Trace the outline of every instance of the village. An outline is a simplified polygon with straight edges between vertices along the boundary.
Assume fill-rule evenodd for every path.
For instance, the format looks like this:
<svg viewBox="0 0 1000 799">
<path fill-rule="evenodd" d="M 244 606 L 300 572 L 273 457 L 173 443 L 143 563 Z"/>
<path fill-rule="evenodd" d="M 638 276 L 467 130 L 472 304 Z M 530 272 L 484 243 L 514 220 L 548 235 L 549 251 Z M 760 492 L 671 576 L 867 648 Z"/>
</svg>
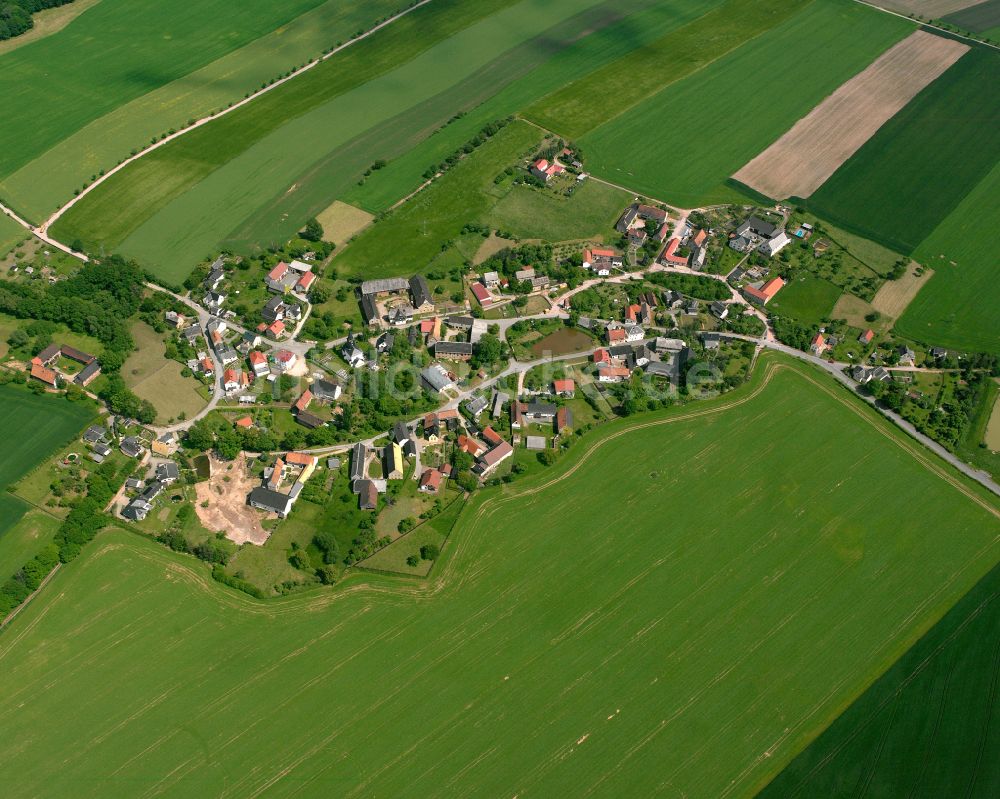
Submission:
<svg viewBox="0 0 1000 799">
<path fill-rule="evenodd" d="M 330 253 L 323 245 L 281 253 L 258 274 L 239 256 L 222 253 L 193 277 L 186 294 L 165 296 L 161 320 L 185 369 L 203 384 L 208 405 L 194 416 L 161 427 L 110 416 L 107 425 L 88 428 L 83 440 L 92 461 L 124 456 L 137 464 L 114 502 L 119 517 L 171 542 L 193 521 L 215 536 L 202 551 L 227 559 L 310 522 L 296 523 L 301 500 L 313 510 L 336 495 L 336 514 L 350 529 L 337 546 L 347 564 L 362 562 L 478 487 L 504 484 L 552 465 L 585 431 L 615 418 L 721 393 L 744 383 L 761 348 L 769 347 L 815 361 L 843 381 L 909 416 L 907 402 L 928 412 L 920 371 L 938 376 L 957 367 L 953 353 L 894 345 L 872 327 L 854 328 L 834 319 L 805 338 L 776 309 L 799 264 L 819 262 L 838 246 L 791 207 L 722 206 L 687 212 L 638 198 L 622 210 L 611 235 L 571 247 L 509 246 L 460 275 L 462 292 L 446 292 L 422 274 L 364 280 L 353 285 L 356 323 L 343 323 L 342 336 L 316 342 L 305 335 L 314 306 L 330 295 L 320 278 Z M 101 371 L 95 356 L 55 343 L 32 359 L 29 377 L 53 390 L 70 381 L 83 390 Z M 569 150 L 529 163 L 528 173 L 537 183 L 588 178 Z M 288 532 L 294 552 L 304 551 L 312 536 Z M 285 569 L 276 591 L 300 584 Z M 332 582 L 340 572 L 329 565 L 316 573 Z M 419 571 L 426 558 L 410 553 L 407 565 Z M 337 302 L 351 303 L 340 288 Z"/>
</svg>

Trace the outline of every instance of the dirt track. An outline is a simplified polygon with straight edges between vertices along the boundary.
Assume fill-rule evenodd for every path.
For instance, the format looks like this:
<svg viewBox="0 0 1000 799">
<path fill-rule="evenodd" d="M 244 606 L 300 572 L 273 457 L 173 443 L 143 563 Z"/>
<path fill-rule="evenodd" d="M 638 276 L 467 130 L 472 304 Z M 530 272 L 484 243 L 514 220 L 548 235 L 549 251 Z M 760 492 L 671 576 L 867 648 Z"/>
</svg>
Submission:
<svg viewBox="0 0 1000 799">
<path fill-rule="evenodd" d="M 772 198 L 809 197 L 887 121 L 969 49 L 967 45 L 918 30 L 885 52 L 866 69 L 843 84 L 769 147 L 741 168 L 732 177 Z"/>
</svg>

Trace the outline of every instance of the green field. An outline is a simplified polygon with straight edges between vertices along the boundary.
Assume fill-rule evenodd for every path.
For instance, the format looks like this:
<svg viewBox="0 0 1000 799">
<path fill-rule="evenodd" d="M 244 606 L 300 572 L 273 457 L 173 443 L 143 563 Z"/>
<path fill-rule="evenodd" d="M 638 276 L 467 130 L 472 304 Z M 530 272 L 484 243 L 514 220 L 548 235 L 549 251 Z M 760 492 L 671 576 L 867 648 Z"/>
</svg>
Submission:
<svg viewBox="0 0 1000 799">
<path fill-rule="evenodd" d="M 17 521 L 0 532 L 0 575 L 4 581 L 12 575 L 52 541 L 61 522 L 59 518 L 37 509 L 28 509 Z M 0 507 L 6 512 L 7 495 L 0 502 Z"/>
<path fill-rule="evenodd" d="M 669 33 L 585 76 L 578 76 L 526 109 L 525 115 L 537 123 L 571 138 L 577 138 L 620 114 L 661 89 L 665 83 L 674 82 L 698 70 L 778 24 L 808 4 L 810 0 L 729 0 L 678 30 Z"/>
<path fill-rule="evenodd" d="M 777 314 L 794 318 L 808 325 L 817 324 L 823 319 L 830 318 L 831 312 L 842 292 L 839 287 L 825 280 L 807 273 L 798 275 L 787 284 L 769 304 L 769 310 Z"/>
<path fill-rule="evenodd" d="M 286 239 L 309 217 L 320 212 L 338 197 L 371 211 L 382 210 L 417 186 L 427 166 L 454 152 L 488 122 L 510 114 L 569 79 L 590 71 L 693 17 L 719 0 L 654 4 L 647 0 L 562 0 L 556 4 L 526 0 L 516 5 L 479 2 L 459 6 L 438 0 L 402 20 L 264 98 L 153 153 L 110 180 L 67 214 L 53 230 L 60 238 L 122 248 L 173 281 L 186 274 L 191 262 L 221 244 L 243 249 Z M 391 164 L 359 188 L 358 177 L 377 158 L 389 159 Z M 459 111 L 467 115 L 443 127 Z"/>
<path fill-rule="evenodd" d="M 870 797 L 957 797 L 982 798 L 1000 796 L 1000 707 L 996 695 L 1000 669 L 1000 566 L 981 580 L 961 601 L 791 764 L 759 795 L 760 799 Z"/>
<path fill-rule="evenodd" d="M 965 30 L 975 33 L 984 34 L 988 37 L 993 29 L 1000 28 L 1000 0 L 987 0 L 945 16 L 944 21 Z"/>
<path fill-rule="evenodd" d="M 978 46 L 967 53 L 893 117 L 823 184 L 808 200 L 809 207 L 835 223 L 909 254 L 943 221 L 1000 161 L 1000 53 Z"/>
<path fill-rule="evenodd" d="M 9 217 L 4 214 L 0 213 L 0 255 L 6 254 L 11 248 L 25 237 L 28 233 L 21 226 Z"/>
<path fill-rule="evenodd" d="M 794 16 L 686 77 L 581 138 L 581 144 L 589 157 L 588 166 L 598 175 L 685 207 L 740 199 L 736 189 L 725 185 L 729 176 L 788 129 L 843 82 L 865 68 L 879 54 L 914 30 L 911 23 L 844 0 L 815 0 Z M 745 92 L 734 91 L 734 86 L 748 86 L 747 76 L 757 76 Z M 795 75 L 790 84 L 781 77 Z"/>
<path fill-rule="evenodd" d="M 141 94 L 79 127 L 0 182 L 0 196 L 13 201 L 17 208 L 33 219 L 42 219 L 100 170 L 110 168 L 134 148 L 146 145 L 150 138 L 221 108 L 318 54 L 401 7 L 399 0 L 373 0 L 363 3 L 329 0 L 297 0 L 281 13 L 290 20 L 271 30 L 245 44 L 191 72 L 159 86 L 140 84 Z M 103 43 L 95 29 L 85 18 L 55 40 L 63 46 L 75 45 L 79 36 Z M 108 12 L 133 14 L 148 12 L 148 2 L 141 8 L 115 0 L 100 0 Z M 202 22 L 220 12 L 228 14 L 228 6 L 199 2 L 193 5 Z M 233 45 L 239 41 L 230 32 L 226 43 Z M 287 13 L 311 8 L 293 19 Z M 265 16 L 276 20 L 278 12 L 271 10 Z"/>
<path fill-rule="evenodd" d="M 0 175 L 8 175 L 82 127 L 135 98 L 189 74 L 233 50 L 265 34 L 318 4 L 322 0 L 292 0 L 279 4 L 263 0 L 243 0 L 239 15 L 234 15 L 227 0 L 199 0 L 184 4 L 183 9 L 152 0 L 103 0 L 59 32 L 0 57 L 0 95 L 7 113 L 0 137 Z"/>
<path fill-rule="evenodd" d="M 1000 325 L 997 320 L 997 309 L 1000 305 L 1000 283 L 993 232 L 1000 228 L 1000 162 L 934 231 L 918 248 L 916 257 L 933 268 L 936 273 L 913 300 L 895 325 L 900 333 L 930 345 L 1000 354 Z"/>
<path fill-rule="evenodd" d="M 362 795 L 637 796 L 662 792 L 694 797 L 747 796 L 772 778 L 993 567 L 1000 553 L 996 507 L 818 372 L 765 355 L 752 384 L 719 400 L 603 425 L 535 479 L 482 495 L 466 506 L 429 587 L 365 573 L 338 587 L 262 604 L 212 583 L 202 565 L 120 530 L 106 532 L 18 617 L 0 641 L 6 688 L 0 693 L 0 751 L 10 796 L 77 795 L 358 796 Z"/>
<path fill-rule="evenodd" d="M 0 428 L 6 432 L 4 457 L 0 461 L 0 540 L 4 537 L 24 515 L 30 506 L 8 492 L 9 487 L 43 462 L 62 446 L 94 416 L 90 403 L 74 403 L 52 396 L 39 396 L 20 387 L 0 384 Z M 0 544 L 0 556 L 4 557 L 24 546 L 23 536 L 17 541 L 11 541 Z"/>
<path fill-rule="evenodd" d="M 137 348 L 126 360 L 121 369 L 121 375 L 127 385 L 137 396 L 152 403 L 157 411 L 157 421 L 161 423 L 178 418 L 183 414 L 184 418 L 193 417 L 206 405 L 206 399 L 197 391 L 201 384 L 193 377 L 185 377 L 181 374 L 183 367 L 179 362 L 165 357 L 165 346 L 162 337 L 146 323 L 138 322 L 132 326 L 131 332 Z"/>
<path fill-rule="evenodd" d="M 528 154 L 540 142 L 542 133 L 523 122 L 514 122 L 457 165 L 438 181 L 386 218 L 364 231 L 334 262 L 339 273 L 348 276 L 363 276 L 367 278 L 389 275 L 409 274 L 424 267 L 438 257 L 447 242 L 457 237 L 465 223 L 477 221 L 487 215 L 504 192 L 492 183 L 496 175 Z"/>
</svg>

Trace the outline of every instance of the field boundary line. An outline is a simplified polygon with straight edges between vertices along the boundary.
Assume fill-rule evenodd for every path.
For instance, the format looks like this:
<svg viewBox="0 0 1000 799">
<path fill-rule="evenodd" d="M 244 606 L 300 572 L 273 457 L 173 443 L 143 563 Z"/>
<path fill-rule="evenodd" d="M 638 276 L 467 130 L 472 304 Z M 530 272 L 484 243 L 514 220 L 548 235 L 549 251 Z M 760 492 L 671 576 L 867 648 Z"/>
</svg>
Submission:
<svg viewBox="0 0 1000 799">
<path fill-rule="evenodd" d="M 6 627 L 37 595 L 48 583 L 60 569 L 63 564 L 58 561 L 51 571 L 46 576 L 34 591 L 20 604 L 9 613 L 0 623 L 0 629 Z"/>
<path fill-rule="evenodd" d="M 947 37 L 956 37 L 972 43 L 982 45 L 996 50 L 1000 50 L 1000 46 L 969 36 L 965 34 L 943 28 L 937 25 L 932 22 L 914 18 L 905 14 L 885 8 L 867 0 L 854 0 L 859 4 L 867 6 L 875 10 L 910 21 L 924 28 L 930 28 L 934 30 L 947 35 Z"/>
</svg>

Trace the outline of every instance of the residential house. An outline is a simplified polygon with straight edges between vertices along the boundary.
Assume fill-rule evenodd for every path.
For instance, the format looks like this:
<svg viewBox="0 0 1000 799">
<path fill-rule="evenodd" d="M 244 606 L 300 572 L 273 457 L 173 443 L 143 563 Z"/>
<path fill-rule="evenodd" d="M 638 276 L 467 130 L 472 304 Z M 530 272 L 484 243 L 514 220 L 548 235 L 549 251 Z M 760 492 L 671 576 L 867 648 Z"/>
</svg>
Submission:
<svg viewBox="0 0 1000 799">
<path fill-rule="evenodd" d="M 671 238 L 666 244 L 659 257 L 660 262 L 669 266 L 687 266 L 689 257 L 689 254 L 681 254 L 677 252 L 680 246 L 680 240 L 676 238 Z"/>
<path fill-rule="evenodd" d="M 52 388 L 59 388 L 60 382 L 59 375 L 51 368 L 32 362 L 30 372 L 30 377 Z"/>
<path fill-rule="evenodd" d="M 171 310 L 167 310 L 164 315 L 165 321 L 171 328 L 178 329 L 183 328 L 187 320 L 183 315 Z"/>
<path fill-rule="evenodd" d="M 104 427 L 97 425 L 92 425 L 86 429 L 81 439 L 86 443 L 91 444 L 103 441 L 106 441 L 106 439 L 108 432 Z"/>
<path fill-rule="evenodd" d="M 558 396 L 572 398 L 575 394 L 575 380 L 566 378 L 568 379 L 557 379 L 553 381 L 553 391 Z"/>
<path fill-rule="evenodd" d="M 341 384 L 323 379 L 316 379 L 311 386 L 313 395 L 317 401 L 329 403 L 337 401 L 342 393 L 342 389 Z"/>
<path fill-rule="evenodd" d="M 457 439 L 457 445 L 459 449 L 469 454 L 474 458 L 478 457 L 485 449 L 480 443 L 468 435 L 460 434 Z"/>
<path fill-rule="evenodd" d="M 392 442 L 383 449 L 383 455 L 385 462 L 385 473 L 386 479 L 396 480 L 403 479 L 405 466 L 402 449 L 400 445 L 396 442 Z"/>
<path fill-rule="evenodd" d="M 546 421 L 554 419 L 559 407 L 552 403 L 536 402 L 531 402 L 524 405 L 523 412 L 524 418 L 528 421 Z"/>
<path fill-rule="evenodd" d="M 915 362 L 916 354 L 913 350 L 906 345 L 902 345 L 897 349 L 898 359 L 897 363 L 901 366 L 914 366 Z"/>
<path fill-rule="evenodd" d="M 704 349 L 709 350 L 717 350 L 719 349 L 722 337 L 718 333 L 710 332 L 702 332 L 700 335 Z"/>
<path fill-rule="evenodd" d="M 283 349 L 279 349 L 272 354 L 272 361 L 275 369 L 280 373 L 287 372 L 295 367 L 297 363 L 297 357 L 295 353 L 289 350 Z"/>
<path fill-rule="evenodd" d="M 492 291 L 498 289 L 500 285 L 500 277 L 498 272 L 494 271 L 490 271 L 485 273 L 481 278 L 481 280 L 486 289 Z"/>
<path fill-rule="evenodd" d="M 488 400 L 484 397 L 479 395 L 471 397 L 465 401 L 465 406 L 473 418 L 477 418 L 486 408 L 488 404 Z"/>
<path fill-rule="evenodd" d="M 727 303 L 720 301 L 713 301 L 709 307 L 710 313 L 718 319 L 723 320 L 729 315 L 729 306 Z"/>
<path fill-rule="evenodd" d="M 502 413 L 504 405 L 508 402 L 510 398 L 508 394 L 498 390 L 494 390 L 491 399 L 491 416 L 494 418 L 498 418 Z"/>
<path fill-rule="evenodd" d="M 874 338 L 874 330 L 868 329 L 861 334 L 858 338 L 858 342 L 863 345 L 867 345 L 871 343 Z"/>
<path fill-rule="evenodd" d="M 240 374 L 238 370 L 231 368 L 226 368 L 223 374 L 222 381 L 222 388 L 228 393 L 232 393 L 239 390 L 241 386 L 240 378 Z"/>
<path fill-rule="evenodd" d="M 765 240 L 757 247 L 757 251 L 771 258 L 791 242 L 785 231 L 782 230 L 771 238 Z"/>
<path fill-rule="evenodd" d="M 437 468 L 427 468 L 422 474 L 419 483 L 419 490 L 422 492 L 435 494 L 439 491 L 443 477 L 443 475 Z"/>
<path fill-rule="evenodd" d="M 248 356 L 248 360 L 253 373 L 258 377 L 266 377 L 270 372 L 266 355 L 262 352 L 258 350 L 252 350 Z"/>
<path fill-rule="evenodd" d="M 289 266 L 286 262 L 281 261 L 271 269 L 265 278 L 265 282 L 268 289 L 280 294 L 284 292 L 287 288 L 285 280 L 289 273 Z"/>
<path fill-rule="evenodd" d="M 133 436 L 127 436 L 122 439 L 120 443 L 120 449 L 127 457 L 134 458 L 140 458 L 146 450 L 139 439 Z"/>
<path fill-rule="evenodd" d="M 817 333 L 810 343 L 810 351 L 819 356 L 829 347 L 824 336 L 822 333 Z"/>
<path fill-rule="evenodd" d="M 598 381 L 604 383 L 619 383 L 630 378 L 631 372 L 628 368 L 606 365 L 601 365 L 598 369 Z"/>
<path fill-rule="evenodd" d="M 409 457 L 416 455 L 417 450 L 415 441 L 410 432 L 405 422 L 397 421 L 393 426 L 391 433 L 391 441 L 402 448 L 403 455 Z"/>
<path fill-rule="evenodd" d="M 166 461 L 158 464 L 155 471 L 156 479 L 165 484 L 169 485 L 179 479 L 180 474 L 178 465 L 172 461 Z"/>
<path fill-rule="evenodd" d="M 547 183 L 554 176 L 563 173 L 565 169 L 561 164 L 554 160 L 550 163 L 547 159 L 542 158 L 535 161 L 532 165 L 530 169 L 531 174 Z"/>
<path fill-rule="evenodd" d="M 80 387 L 85 387 L 88 385 L 101 374 L 101 366 L 99 362 L 94 360 L 84 367 L 74 378 L 73 382 Z"/>
</svg>

